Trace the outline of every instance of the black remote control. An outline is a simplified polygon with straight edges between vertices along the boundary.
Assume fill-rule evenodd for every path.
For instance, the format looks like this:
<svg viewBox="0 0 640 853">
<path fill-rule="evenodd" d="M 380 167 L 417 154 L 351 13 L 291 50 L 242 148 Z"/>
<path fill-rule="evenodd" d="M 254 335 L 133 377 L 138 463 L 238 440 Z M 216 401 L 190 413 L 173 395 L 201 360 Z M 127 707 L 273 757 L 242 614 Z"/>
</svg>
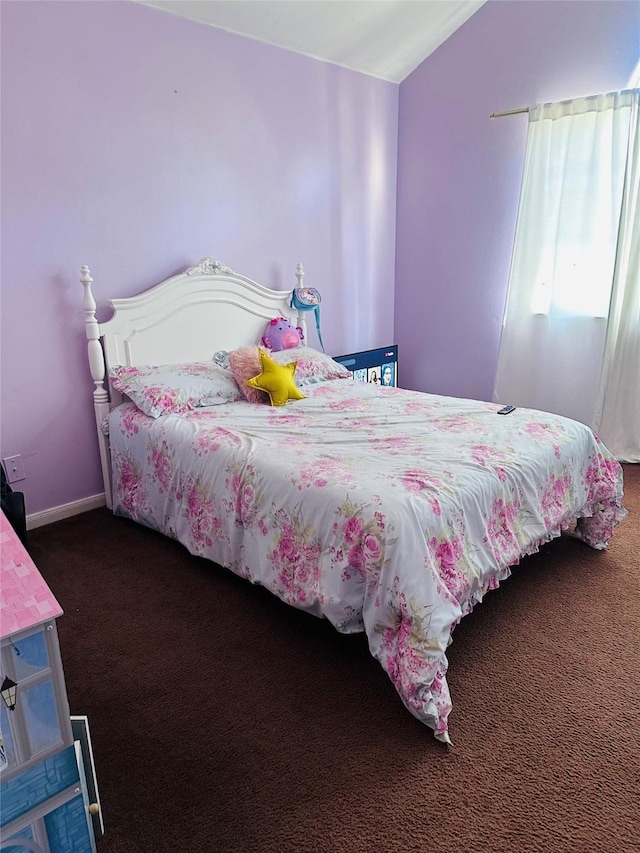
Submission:
<svg viewBox="0 0 640 853">
<path fill-rule="evenodd" d="M 514 411 L 516 407 L 512 405 L 507 405 L 496 412 L 500 415 L 506 415 Z"/>
</svg>

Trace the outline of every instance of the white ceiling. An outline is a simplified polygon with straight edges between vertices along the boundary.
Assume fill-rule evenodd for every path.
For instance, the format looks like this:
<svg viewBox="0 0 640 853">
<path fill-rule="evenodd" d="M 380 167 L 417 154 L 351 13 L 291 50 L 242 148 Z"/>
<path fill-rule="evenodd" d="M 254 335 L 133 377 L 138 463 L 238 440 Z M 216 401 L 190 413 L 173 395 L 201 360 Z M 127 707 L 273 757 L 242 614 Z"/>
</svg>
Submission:
<svg viewBox="0 0 640 853">
<path fill-rule="evenodd" d="M 483 5 L 486 0 L 137 0 L 142 3 L 186 18 L 243 35 L 395 83 L 400 83 L 431 53 Z"/>
</svg>

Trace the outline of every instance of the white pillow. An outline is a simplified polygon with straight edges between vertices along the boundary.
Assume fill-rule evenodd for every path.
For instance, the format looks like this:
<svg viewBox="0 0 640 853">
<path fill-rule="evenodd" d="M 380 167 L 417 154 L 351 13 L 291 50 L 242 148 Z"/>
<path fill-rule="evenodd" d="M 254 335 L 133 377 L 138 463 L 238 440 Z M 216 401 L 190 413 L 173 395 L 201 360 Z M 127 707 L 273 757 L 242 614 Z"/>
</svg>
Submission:
<svg viewBox="0 0 640 853">
<path fill-rule="evenodd" d="M 111 383 L 114 389 L 128 397 L 146 414 L 156 418 L 164 414 L 185 412 L 197 408 L 212 406 L 244 399 L 231 371 L 210 362 L 157 366 L 152 365 L 139 367 L 114 366 L 109 373 Z"/>
<path fill-rule="evenodd" d="M 335 361 L 326 354 L 307 346 L 303 346 L 270 353 L 271 359 L 282 365 L 287 364 L 293 361 L 297 362 L 295 377 L 296 384 L 300 387 L 317 383 L 328 380 L 353 378 L 351 372 L 343 365 Z"/>
</svg>

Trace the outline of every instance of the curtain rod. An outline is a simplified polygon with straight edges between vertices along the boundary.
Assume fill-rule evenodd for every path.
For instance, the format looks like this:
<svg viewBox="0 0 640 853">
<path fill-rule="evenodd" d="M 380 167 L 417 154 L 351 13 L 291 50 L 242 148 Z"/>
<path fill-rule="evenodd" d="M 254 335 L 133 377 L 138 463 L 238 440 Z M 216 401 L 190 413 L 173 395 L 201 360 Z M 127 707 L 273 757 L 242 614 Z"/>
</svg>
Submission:
<svg viewBox="0 0 640 853">
<path fill-rule="evenodd" d="M 530 108 L 526 107 L 526 108 L 515 109 L 501 112 L 491 113 L 490 116 L 491 119 L 498 117 L 506 116 L 521 113 L 528 113 Z"/>
</svg>

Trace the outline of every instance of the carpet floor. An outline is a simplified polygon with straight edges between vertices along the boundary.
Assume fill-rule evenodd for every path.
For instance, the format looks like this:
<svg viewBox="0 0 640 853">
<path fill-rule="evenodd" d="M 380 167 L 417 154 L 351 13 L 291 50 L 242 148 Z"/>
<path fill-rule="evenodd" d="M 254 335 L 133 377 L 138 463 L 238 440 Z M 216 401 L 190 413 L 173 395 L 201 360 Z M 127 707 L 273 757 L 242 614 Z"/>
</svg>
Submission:
<svg viewBox="0 0 640 853">
<path fill-rule="evenodd" d="M 286 606 L 263 589 L 186 552 L 181 545 L 100 509 L 29 532 L 29 551 L 65 611 L 58 626 L 71 712 L 89 717 L 106 833 L 98 842 L 98 853 L 370 853 L 499 853 L 638 853 L 640 838 L 640 465 L 625 465 L 625 504 L 631 514 L 617 529 L 608 551 L 596 552 L 570 536 L 553 541 L 515 568 L 512 576 L 458 625 L 448 654 L 453 710 L 449 722 L 454 747 L 446 748 L 404 708 L 385 672 L 369 654 L 365 636 L 341 636 L 328 623 Z"/>
</svg>

